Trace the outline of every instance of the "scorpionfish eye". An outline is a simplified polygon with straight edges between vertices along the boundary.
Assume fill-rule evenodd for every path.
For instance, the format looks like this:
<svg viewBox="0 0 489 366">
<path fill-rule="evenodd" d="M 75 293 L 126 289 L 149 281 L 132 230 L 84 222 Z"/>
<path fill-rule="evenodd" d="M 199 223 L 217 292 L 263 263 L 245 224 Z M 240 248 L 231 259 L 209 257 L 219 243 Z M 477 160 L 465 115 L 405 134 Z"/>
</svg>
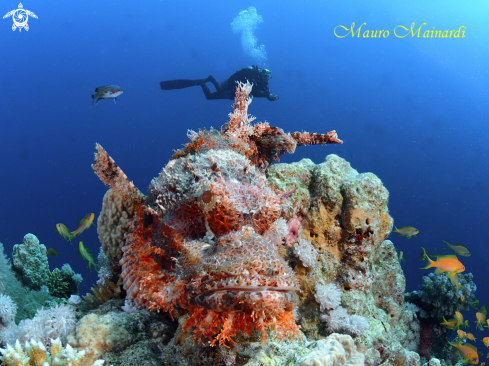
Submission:
<svg viewBox="0 0 489 366">
<path fill-rule="evenodd" d="M 202 200 L 205 204 L 209 204 L 211 201 L 213 197 L 213 195 L 212 191 L 208 190 L 204 192 L 203 193 L 201 197 Z"/>
</svg>

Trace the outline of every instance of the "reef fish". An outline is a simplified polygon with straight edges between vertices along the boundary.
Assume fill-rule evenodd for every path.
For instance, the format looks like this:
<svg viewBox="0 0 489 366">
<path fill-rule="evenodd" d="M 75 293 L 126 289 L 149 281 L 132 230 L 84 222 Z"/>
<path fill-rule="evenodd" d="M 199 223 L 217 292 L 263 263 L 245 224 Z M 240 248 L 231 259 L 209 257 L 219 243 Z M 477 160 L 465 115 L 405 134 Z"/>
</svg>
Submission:
<svg viewBox="0 0 489 366">
<path fill-rule="evenodd" d="M 404 226 L 398 229 L 396 226 L 394 231 L 391 232 L 396 233 L 397 233 L 401 236 L 405 236 L 408 240 L 409 239 L 414 236 L 416 236 L 419 232 L 419 230 L 411 226 Z"/>
<path fill-rule="evenodd" d="M 472 341 L 476 341 L 476 339 L 472 333 L 467 333 L 466 335 L 467 339 L 471 340 Z"/>
<path fill-rule="evenodd" d="M 443 322 L 439 324 L 446 326 L 449 329 L 453 330 L 453 329 L 457 328 L 458 320 L 456 319 L 451 319 L 447 321 L 443 316 Z"/>
<path fill-rule="evenodd" d="M 399 256 L 399 263 L 406 262 L 405 257 L 404 259 L 403 251 L 400 251 Z"/>
<path fill-rule="evenodd" d="M 76 230 L 71 233 L 73 237 L 75 237 L 79 235 L 84 231 L 88 229 L 93 223 L 94 217 L 94 213 L 92 213 L 87 215 L 82 219 L 81 219 Z"/>
<path fill-rule="evenodd" d="M 85 247 L 83 243 L 80 240 L 79 245 L 79 249 L 78 254 L 84 259 L 88 261 L 88 268 L 91 273 L 91 266 L 92 264 L 97 272 L 97 265 L 94 258 L 92 254 L 90 253 L 91 249 L 90 247 Z"/>
<path fill-rule="evenodd" d="M 459 278 L 457 274 L 454 274 L 454 275 L 450 277 L 450 279 L 453 285 L 457 287 L 456 288 L 457 291 L 464 288 L 461 284 L 460 286 Z M 463 295 L 461 295 L 461 300 L 464 301 L 464 299 L 465 299 Z"/>
<path fill-rule="evenodd" d="M 476 315 L 476 328 L 482 331 L 483 329 L 483 325 L 485 321 L 486 317 L 485 314 L 481 313 L 482 312 L 477 312 Z"/>
<path fill-rule="evenodd" d="M 106 99 L 113 99 L 115 104 L 117 100 L 117 97 L 123 93 L 123 92 L 122 88 L 116 85 L 107 85 L 105 86 L 101 86 L 96 88 L 95 90 L 95 94 L 91 94 L 92 100 L 92 107 L 95 103 L 96 106 L 101 100 Z"/>
<path fill-rule="evenodd" d="M 467 319 L 464 323 L 464 318 L 462 314 L 458 311 L 455 314 L 455 318 L 457 321 L 457 327 L 468 327 L 468 321 Z"/>
<path fill-rule="evenodd" d="M 47 249 L 47 255 L 50 256 L 58 256 L 56 255 L 61 254 L 61 252 L 59 252 L 55 251 L 55 249 L 51 247 L 52 248 Z"/>
<path fill-rule="evenodd" d="M 463 363 L 465 364 L 469 363 L 475 365 L 479 363 L 479 359 L 476 347 L 470 344 L 466 343 L 462 345 L 459 340 L 458 344 L 456 344 L 448 342 L 450 345 L 458 349 L 461 353 L 464 358 L 465 359 Z"/>
<path fill-rule="evenodd" d="M 71 243 L 71 238 L 72 240 L 73 236 L 70 232 L 68 228 L 63 224 L 62 223 L 58 223 L 57 225 L 56 223 L 56 228 L 59 235 L 63 237 L 63 238 Z"/>
<path fill-rule="evenodd" d="M 447 250 L 450 249 L 457 255 L 466 257 L 471 256 L 471 254 L 467 248 L 464 245 L 457 243 L 453 245 L 447 242 L 442 240 L 442 241 L 448 245 L 448 248 L 442 248 Z"/>
<path fill-rule="evenodd" d="M 463 339 L 466 335 L 467 334 L 463 331 L 459 329 L 458 331 L 457 329 L 457 334 L 460 339 Z"/>
<path fill-rule="evenodd" d="M 436 268 L 435 273 L 446 273 L 449 278 L 453 277 L 456 274 L 465 271 L 465 267 L 458 259 L 455 255 L 438 256 L 436 261 L 432 261 L 429 256 L 425 254 L 428 261 L 429 261 L 428 266 L 420 269 Z"/>
<path fill-rule="evenodd" d="M 484 345 L 487 347 L 489 347 L 489 337 L 484 337 L 483 340 Z"/>
</svg>

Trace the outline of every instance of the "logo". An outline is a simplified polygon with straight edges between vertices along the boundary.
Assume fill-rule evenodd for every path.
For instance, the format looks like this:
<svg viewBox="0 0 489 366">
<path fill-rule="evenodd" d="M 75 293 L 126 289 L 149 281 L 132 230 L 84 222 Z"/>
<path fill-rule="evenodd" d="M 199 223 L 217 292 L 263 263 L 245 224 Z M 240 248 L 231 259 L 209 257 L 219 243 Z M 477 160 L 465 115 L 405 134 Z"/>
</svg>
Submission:
<svg viewBox="0 0 489 366">
<path fill-rule="evenodd" d="M 11 11 L 4 15 L 3 18 L 4 19 L 8 17 L 12 16 L 14 25 L 13 23 L 12 30 L 14 31 L 18 28 L 20 32 L 23 27 L 27 32 L 29 29 L 29 27 L 27 23 L 28 21 L 29 15 L 37 19 L 38 18 L 33 12 L 23 9 L 23 5 L 19 2 L 18 8 Z"/>
</svg>

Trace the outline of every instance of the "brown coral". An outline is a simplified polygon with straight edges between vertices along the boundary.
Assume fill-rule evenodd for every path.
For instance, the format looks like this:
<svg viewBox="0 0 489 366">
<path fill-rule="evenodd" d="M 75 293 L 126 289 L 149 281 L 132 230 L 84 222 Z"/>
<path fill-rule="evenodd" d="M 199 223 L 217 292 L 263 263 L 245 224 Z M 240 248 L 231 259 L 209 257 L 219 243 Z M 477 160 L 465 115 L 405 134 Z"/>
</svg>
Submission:
<svg viewBox="0 0 489 366">
<path fill-rule="evenodd" d="M 125 241 L 124 236 L 128 229 L 130 218 L 131 220 L 134 213 L 134 205 L 133 201 L 123 198 L 123 196 L 110 189 L 104 194 L 102 209 L 98 218 L 97 225 L 97 232 L 104 252 L 109 258 L 119 260 L 122 256 L 122 249 Z"/>
</svg>

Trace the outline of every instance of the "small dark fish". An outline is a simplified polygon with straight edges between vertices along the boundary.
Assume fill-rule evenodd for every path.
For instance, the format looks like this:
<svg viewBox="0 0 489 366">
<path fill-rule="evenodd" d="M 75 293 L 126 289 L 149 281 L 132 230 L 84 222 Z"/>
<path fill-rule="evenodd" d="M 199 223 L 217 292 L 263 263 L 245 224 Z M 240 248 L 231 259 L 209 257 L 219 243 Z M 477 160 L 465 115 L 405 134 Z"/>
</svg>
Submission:
<svg viewBox="0 0 489 366">
<path fill-rule="evenodd" d="M 114 99 L 114 103 L 116 103 L 117 99 L 117 97 L 123 93 L 123 92 L 122 88 L 116 85 L 104 85 L 106 86 L 101 86 L 96 88 L 95 91 L 96 93 L 91 95 L 92 99 L 92 106 L 94 105 L 93 104 L 97 105 L 101 100 L 106 99 Z"/>
<path fill-rule="evenodd" d="M 449 246 L 446 248 L 442 248 L 447 250 L 451 249 L 455 254 L 466 257 L 471 256 L 471 254 L 467 248 L 464 245 L 457 243 L 453 245 L 443 240 L 441 240 Z"/>
<path fill-rule="evenodd" d="M 478 309 L 479 305 L 479 299 L 476 299 L 476 300 L 470 303 L 470 304 L 474 309 Z"/>
<path fill-rule="evenodd" d="M 422 247 L 422 251 L 419 257 L 422 260 L 426 260 L 427 258 L 427 256 L 425 248 Z"/>
<path fill-rule="evenodd" d="M 56 255 L 61 254 L 61 252 L 59 252 L 55 251 L 55 249 L 51 247 L 52 248 L 47 249 L 47 255 L 50 256 L 58 256 Z"/>
</svg>

